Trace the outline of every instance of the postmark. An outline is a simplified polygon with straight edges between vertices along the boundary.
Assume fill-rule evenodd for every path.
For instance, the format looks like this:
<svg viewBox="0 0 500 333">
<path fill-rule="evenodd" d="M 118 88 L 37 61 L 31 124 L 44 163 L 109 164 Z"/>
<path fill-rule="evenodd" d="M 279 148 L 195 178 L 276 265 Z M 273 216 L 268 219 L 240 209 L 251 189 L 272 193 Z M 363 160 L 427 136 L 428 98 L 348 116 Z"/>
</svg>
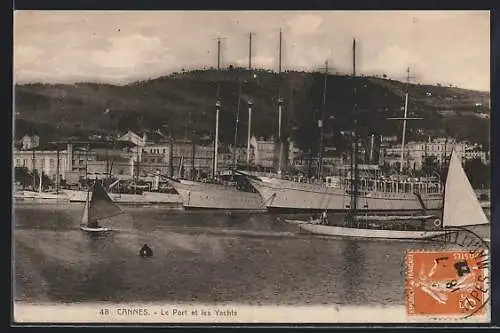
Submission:
<svg viewBox="0 0 500 333">
<path fill-rule="evenodd" d="M 444 237 L 448 242 L 444 249 L 434 250 L 408 251 L 405 262 L 406 278 L 405 284 L 406 294 L 406 311 L 408 316 L 421 316 L 429 318 L 463 318 L 483 316 L 487 314 L 489 310 L 490 281 L 489 270 L 489 249 L 486 243 L 474 233 L 465 229 L 452 230 Z"/>
</svg>

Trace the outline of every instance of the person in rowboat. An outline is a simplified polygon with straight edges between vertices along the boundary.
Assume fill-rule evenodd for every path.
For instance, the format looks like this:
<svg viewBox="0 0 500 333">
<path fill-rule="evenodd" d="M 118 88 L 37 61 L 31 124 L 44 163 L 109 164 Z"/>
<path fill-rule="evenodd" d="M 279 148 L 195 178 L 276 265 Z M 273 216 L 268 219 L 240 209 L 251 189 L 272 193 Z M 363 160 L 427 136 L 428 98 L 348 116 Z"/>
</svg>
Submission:
<svg viewBox="0 0 500 333">
<path fill-rule="evenodd" d="M 151 257 L 153 256 L 153 252 L 151 248 L 146 244 L 144 244 L 139 253 L 141 257 Z"/>
</svg>

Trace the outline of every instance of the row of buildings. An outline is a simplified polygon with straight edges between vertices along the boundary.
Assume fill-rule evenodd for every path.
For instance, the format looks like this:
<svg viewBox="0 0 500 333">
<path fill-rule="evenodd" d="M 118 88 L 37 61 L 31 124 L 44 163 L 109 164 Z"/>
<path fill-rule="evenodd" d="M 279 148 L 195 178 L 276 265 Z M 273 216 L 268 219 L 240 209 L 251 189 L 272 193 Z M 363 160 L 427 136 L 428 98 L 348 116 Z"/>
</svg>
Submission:
<svg viewBox="0 0 500 333">
<path fill-rule="evenodd" d="M 158 131 L 141 135 L 130 131 L 114 140 L 71 140 L 50 144 L 41 144 L 38 136 L 24 136 L 14 149 L 14 163 L 16 167 L 24 167 L 44 174 L 54 181 L 63 180 L 67 183 L 76 183 L 87 175 L 103 176 L 111 174 L 122 179 L 151 176 L 157 172 L 174 177 L 197 178 L 211 177 L 214 167 L 214 143 L 195 142 L 188 140 L 169 139 Z M 223 171 L 231 169 L 233 165 L 240 166 L 249 164 L 263 171 L 276 170 L 280 164 L 283 169 L 293 169 L 304 173 L 317 165 L 317 157 L 303 153 L 290 141 L 277 145 L 274 140 L 252 137 L 250 141 L 250 151 L 248 155 L 246 147 L 219 146 L 217 170 Z M 438 163 L 442 163 L 454 148 L 463 160 L 479 158 L 484 164 L 489 164 L 489 149 L 480 145 L 457 141 L 450 138 L 429 139 L 425 142 L 409 142 L 405 145 L 404 156 L 404 168 L 420 170 L 426 157 L 434 156 Z M 401 160 L 401 145 L 397 143 L 397 137 L 372 136 L 360 146 L 362 163 L 374 166 L 386 165 L 390 167 L 398 168 Z M 332 148 L 326 147 L 323 159 L 323 171 L 328 174 L 335 174 L 349 164 L 349 157 L 338 153 Z"/>
<path fill-rule="evenodd" d="M 484 147 L 480 144 L 463 141 L 458 141 L 452 138 L 430 138 L 426 141 L 412 142 L 405 143 L 403 155 L 403 168 L 415 170 L 421 170 L 425 160 L 428 157 L 433 157 L 436 162 L 442 165 L 451 154 L 454 149 L 463 162 L 467 160 L 479 159 L 484 164 L 490 164 L 490 154 L 489 147 Z M 389 146 L 383 146 L 380 150 L 380 158 L 382 162 L 392 167 L 400 168 L 402 151 L 400 142 Z"/>
<path fill-rule="evenodd" d="M 170 139 L 158 132 L 139 135 L 130 131 L 114 140 L 68 140 L 64 142 L 45 144 L 40 144 L 40 138 L 36 135 L 22 137 L 14 148 L 14 166 L 27 168 L 44 174 L 54 181 L 63 180 L 67 183 L 76 183 L 87 175 L 107 175 L 111 174 L 122 179 L 131 179 L 135 177 L 147 177 L 158 173 L 174 177 L 197 178 L 206 178 L 212 175 L 214 167 L 214 143 L 196 142 L 185 139 Z M 245 147 L 219 146 L 218 153 L 217 169 L 223 171 L 231 169 L 233 165 L 239 166 L 246 165 L 249 158 L 251 165 L 260 169 L 269 171 L 276 168 L 278 164 L 276 156 L 279 156 L 274 140 L 252 137 L 250 143 L 250 155 Z M 282 159 L 288 159 L 299 151 L 290 142 L 286 147 L 286 152 L 282 155 Z M 284 167 L 288 164 L 283 162 Z"/>
</svg>

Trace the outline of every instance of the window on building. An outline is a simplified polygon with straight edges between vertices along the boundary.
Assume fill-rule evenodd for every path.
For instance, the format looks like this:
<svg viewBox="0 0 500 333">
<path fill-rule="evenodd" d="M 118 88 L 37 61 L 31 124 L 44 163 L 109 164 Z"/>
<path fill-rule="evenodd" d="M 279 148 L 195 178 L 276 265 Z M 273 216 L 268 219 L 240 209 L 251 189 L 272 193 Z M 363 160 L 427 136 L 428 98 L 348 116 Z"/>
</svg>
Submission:
<svg viewBox="0 0 500 333">
<path fill-rule="evenodd" d="M 50 159 L 49 164 L 50 164 L 50 168 L 54 168 L 54 159 Z"/>
<path fill-rule="evenodd" d="M 83 160 L 79 160 L 79 164 L 80 166 L 83 165 L 84 160 L 83 162 Z"/>
<path fill-rule="evenodd" d="M 27 160 L 25 159 L 23 159 L 23 167 L 26 167 L 27 163 Z"/>
<path fill-rule="evenodd" d="M 166 153 L 166 149 L 164 147 L 163 152 L 164 153 Z"/>
<path fill-rule="evenodd" d="M 16 159 L 16 166 L 19 167 L 20 165 L 20 159 Z"/>
</svg>

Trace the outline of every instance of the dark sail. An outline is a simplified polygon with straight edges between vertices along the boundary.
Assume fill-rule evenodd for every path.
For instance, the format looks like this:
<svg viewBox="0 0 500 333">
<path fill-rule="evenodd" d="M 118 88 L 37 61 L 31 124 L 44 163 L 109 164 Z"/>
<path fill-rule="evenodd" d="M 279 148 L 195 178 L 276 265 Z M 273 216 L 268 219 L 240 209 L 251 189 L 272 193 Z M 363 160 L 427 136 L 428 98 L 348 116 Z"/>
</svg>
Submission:
<svg viewBox="0 0 500 333">
<path fill-rule="evenodd" d="M 93 188 L 92 196 L 89 209 L 88 220 L 89 218 L 88 225 L 90 227 L 94 227 L 98 226 L 97 221 L 101 219 L 108 218 L 124 213 L 123 212 L 120 207 L 113 202 L 108 195 L 103 187 L 100 182 L 96 181 Z"/>
</svg>

